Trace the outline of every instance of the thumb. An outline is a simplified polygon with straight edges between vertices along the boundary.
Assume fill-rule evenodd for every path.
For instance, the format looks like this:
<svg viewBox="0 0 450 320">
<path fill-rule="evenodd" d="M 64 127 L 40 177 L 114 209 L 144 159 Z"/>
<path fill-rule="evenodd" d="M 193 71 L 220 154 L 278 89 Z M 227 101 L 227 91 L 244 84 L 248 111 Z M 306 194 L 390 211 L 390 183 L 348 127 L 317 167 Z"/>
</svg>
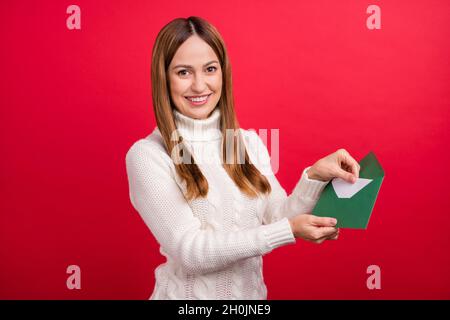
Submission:
<svg viewBox="0 0 450 320">
<path fill-rule="evenodd" d="M 340 168 L 339 168 L 336 173 L 336 175 L 337 177 L 342 179 L 348 182 L 352 183 L 356 182 L 357 179 L 355 175 Z"/>
</svg>

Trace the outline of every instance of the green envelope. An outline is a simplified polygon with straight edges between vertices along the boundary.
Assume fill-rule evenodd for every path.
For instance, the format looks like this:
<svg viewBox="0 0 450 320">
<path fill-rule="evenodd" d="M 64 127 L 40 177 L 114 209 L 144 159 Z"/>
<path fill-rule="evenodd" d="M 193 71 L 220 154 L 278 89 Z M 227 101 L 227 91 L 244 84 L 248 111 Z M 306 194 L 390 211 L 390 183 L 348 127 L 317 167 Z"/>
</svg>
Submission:
<svg viewBox="0 0 450 320">
<path fill-rule="evenodd" d="M 370 152 L 359 162 L 360 166 L 359 179 L 355 184 L 350 183 L 338 178 L 331 180 L 324 189 L 317 203 L 312 212 L 313 215 L 325 217 L 333 217 L 337 219 L 337 228 L 343 228 L 366 229 L 385 174 L 374 153 Z"/>
</svg>

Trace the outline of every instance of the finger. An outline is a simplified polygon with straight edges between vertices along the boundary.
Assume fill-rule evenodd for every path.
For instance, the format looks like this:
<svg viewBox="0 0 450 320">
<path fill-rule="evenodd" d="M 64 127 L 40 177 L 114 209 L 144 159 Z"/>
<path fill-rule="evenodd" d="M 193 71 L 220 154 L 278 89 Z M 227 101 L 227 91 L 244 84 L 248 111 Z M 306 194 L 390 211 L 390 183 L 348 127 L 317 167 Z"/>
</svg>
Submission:
<svg viewBox="0 0 450 320">
<path fill-rule="evenodd" d="M 318 239 L 314 240 L 314 242 L 319 244 L 327 240 L 336 240 L 338 236 L 338 232 L 336 232 L 331 235 L 322 237 Z"/>
<path fill-rule="evenodd" d="M 317 234 L 318 235 L 316 238 L 316 239 L 327 238 L 337 233 L 337 229 L 333 227 L 322 227 L 318 229 Z"/>
<path fill-rule="evenodd" d="M 335 218 L 327 217 L 320 217 L 312 215 L 312 221 L 313 225 L 321 227 L 333 227 L 337 224 L 337 220 Z"/>
<path fill-rule="evenodd" d="M 356 182 L 356 176 L 351 173 L 340 168 L 338 168 L 335 173 L 334 176 L 342 179 L 350 183 L 352 183 Z"/>
<path fill-rule="evenodd" d="M 344 149 L 340 149 L 338 154 L 339 168 L 337 174 L 338 177 L 345 180 L 349 182 L 356 182 L 356 180 L 359 176 L 359 172 L 360 166 L 354 158 Z"/>
<path fill-rule="evenodd" d="M 339 228 L 338 231 L 333 234 L 326 239 L 328 240 L 337 240 L 339 235 Z"/>
<path fill-rule="evenodd" d="M 345 158 L 346 160 L 346 164 L 350 167 L 351 171 L 357 179 L 359 176 L 359 174 L 360 166 L 356 160 L 347 152 L 347 154 Z"/>
</svg>

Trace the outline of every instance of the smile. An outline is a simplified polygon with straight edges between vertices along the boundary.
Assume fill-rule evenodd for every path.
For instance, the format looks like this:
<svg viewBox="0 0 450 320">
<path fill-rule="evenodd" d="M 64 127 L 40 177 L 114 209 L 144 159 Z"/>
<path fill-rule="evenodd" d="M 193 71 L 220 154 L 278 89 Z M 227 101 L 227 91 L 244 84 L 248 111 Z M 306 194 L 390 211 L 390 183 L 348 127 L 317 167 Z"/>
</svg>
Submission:
<svg viewBox="0 0 450 320">
<path fill-rule="evenodd" d="M 194 97 L 185 97 L 191 104 L 196 105 L 196 106 L 205 104 L 208 100 L 211 94 L 202 96 Z"/>
</svg>

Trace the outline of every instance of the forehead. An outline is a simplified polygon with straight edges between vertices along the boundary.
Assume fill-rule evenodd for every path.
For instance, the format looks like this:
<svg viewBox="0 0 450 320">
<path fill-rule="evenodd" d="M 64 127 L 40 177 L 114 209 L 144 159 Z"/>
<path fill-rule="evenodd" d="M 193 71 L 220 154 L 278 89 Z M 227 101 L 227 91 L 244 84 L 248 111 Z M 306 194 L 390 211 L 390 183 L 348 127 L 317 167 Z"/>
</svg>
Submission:
<svg viewBox="0 0 450 320">
<path fill-rule="evenodd" d="M 182 64 L 186 64 L 194 66 L 203 66 L 203 64 L 212 60 L 218 60 L 218 58 L 214 51 L 204 40 L 197 36 L 191 36 L 179 47 L 174 56 L 172 60 L 171 65 Z"/>
</svg>

